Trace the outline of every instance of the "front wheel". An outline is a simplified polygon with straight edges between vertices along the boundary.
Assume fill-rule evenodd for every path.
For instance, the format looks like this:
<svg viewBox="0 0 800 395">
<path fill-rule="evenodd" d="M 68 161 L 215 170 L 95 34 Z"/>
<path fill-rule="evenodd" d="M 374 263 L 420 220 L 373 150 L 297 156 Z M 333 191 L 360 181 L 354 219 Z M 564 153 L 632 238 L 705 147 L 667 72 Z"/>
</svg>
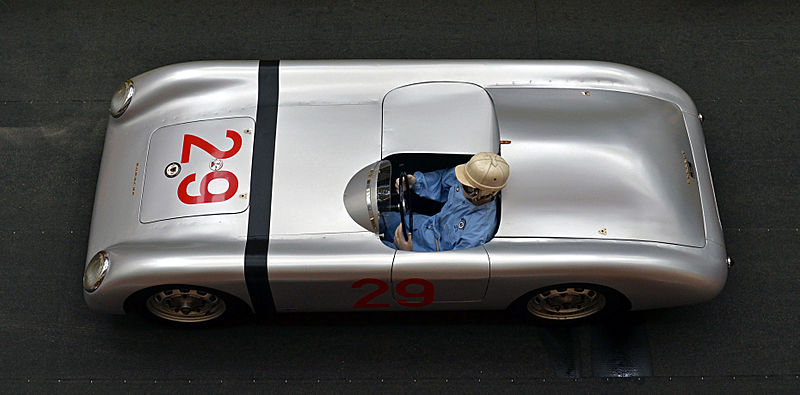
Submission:
<svg viewBox="0 0 800 395">
<path fill-rule="evenodd" d="M 241 303 L 234 297 L 218 291 L 199 287 L 184 285 L 172 285 L 148 289 L 139 292 L 129 299 L 132 308 L 155 318 L 181 324 L 200 323 L 214 321 L 234 315 L 235 311 L 241 310 Z"/>
<path fill-rule="evenodd" d="M 521 298 L 512 306 L 516 312 L 529 319 L 544 323 L 576 323 L 609 314 L 626 308 L 627 299 L 617 292 L 609 288 L 595 285 L 583 284 L 566 284 L 541 288 L 527 294 Z"/>
</svg>

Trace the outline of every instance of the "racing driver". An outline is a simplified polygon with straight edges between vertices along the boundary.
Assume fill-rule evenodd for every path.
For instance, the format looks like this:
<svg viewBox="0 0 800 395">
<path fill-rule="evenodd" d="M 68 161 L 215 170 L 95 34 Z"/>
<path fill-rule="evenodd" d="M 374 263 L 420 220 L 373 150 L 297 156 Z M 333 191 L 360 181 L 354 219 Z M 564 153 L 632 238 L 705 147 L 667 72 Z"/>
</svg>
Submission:
<svg viewBox="0 0 800 395">
<path fill-rule="evenodd" d="M 417 172 L 408 176 L 408 187 L 420 196 L 445 203 L 440 212 L 432 216 L 414 214 L 414 223 L 407 242 L 403 236 L 399 212 L 390 212 L 382 215 L 381 228 L 384 242 L 391 247 L 408 251 L 442 251 L 469 248 L 481 245 L 488 241 L 492 236 L 497 224 L 497 203 L 495 199 L 500 190 L 507 185 L 510 168 L 507 162 L 499 155 L 487 152 L 483 152 L 473 155 L 468 162 L 452 168 L 423 173 Z M 395 184 L 396 188 L 401 180 L 397 179 Z"/>
</svg>

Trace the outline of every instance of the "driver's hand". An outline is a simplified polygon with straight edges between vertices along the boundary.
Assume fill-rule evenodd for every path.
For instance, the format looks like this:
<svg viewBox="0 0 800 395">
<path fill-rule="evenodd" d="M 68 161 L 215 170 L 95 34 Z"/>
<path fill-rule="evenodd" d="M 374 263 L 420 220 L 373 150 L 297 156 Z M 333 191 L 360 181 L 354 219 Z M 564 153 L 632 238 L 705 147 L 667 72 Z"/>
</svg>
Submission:
<svg viewBox="0 0 800 395">
<path fill-rule="evenodd" d="M 413 242 L 411 233 L 408 234 L 408 241 L 404 240 L 402 229 L 402 225 L 398 225 L 395 231 L 394 238 L 394 244 L 399 250 L 412 251 L 413 247 Z"/>
<path fill-rule="evenodd" d="M 413 189 L 414 186 L 416 182 L 416 178 L 412 175 L 408 174 L 410 175 L 407 175 L 408 189 Z M 401 178 L 399 177 L 398 177 L 395 182 L 395 188 L 396 192 L 399 192 L 399 186 Z"/>
</svg>

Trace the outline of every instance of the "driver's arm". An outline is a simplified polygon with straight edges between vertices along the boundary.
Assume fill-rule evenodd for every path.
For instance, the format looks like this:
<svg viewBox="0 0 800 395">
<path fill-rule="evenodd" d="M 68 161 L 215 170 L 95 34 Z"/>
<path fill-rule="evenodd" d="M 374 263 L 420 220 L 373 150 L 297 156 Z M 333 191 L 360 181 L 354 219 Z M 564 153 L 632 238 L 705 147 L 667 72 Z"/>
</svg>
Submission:
<svg viewBox="0 0 800 395">
<path fill-rule="evenodd" d="M 454 168 L 449 168 L 430 172 L 422 173 L 417 171 L 414 174 L 416 181 L 413 186 L 413 190 L 420 196 L 440 202 L 446 202 L 450 187 L 458 183 Z"/>
</svg>

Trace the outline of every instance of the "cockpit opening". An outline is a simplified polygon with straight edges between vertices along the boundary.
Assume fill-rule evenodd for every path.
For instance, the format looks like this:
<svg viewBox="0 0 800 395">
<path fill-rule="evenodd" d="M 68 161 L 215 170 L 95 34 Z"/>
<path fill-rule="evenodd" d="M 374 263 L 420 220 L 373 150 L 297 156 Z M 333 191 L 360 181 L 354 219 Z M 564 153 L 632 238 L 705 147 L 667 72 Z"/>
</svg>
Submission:
<svg viewBox="0 0 800 395">
<path fill-rule="evenodd" d="M 499 226 L 499 192 L 507 183 L 509 166 L 498 154 L 483 152 L 475 155 L 405 153 L 392 155 L 360 171 L 349 183 L 344 200 L 350 216 L 365 228 L 377 234 L 386 246 L 411 251 L 442 251 L 475 247 L 484 244 L 494 236 Z"/>
</svg>

